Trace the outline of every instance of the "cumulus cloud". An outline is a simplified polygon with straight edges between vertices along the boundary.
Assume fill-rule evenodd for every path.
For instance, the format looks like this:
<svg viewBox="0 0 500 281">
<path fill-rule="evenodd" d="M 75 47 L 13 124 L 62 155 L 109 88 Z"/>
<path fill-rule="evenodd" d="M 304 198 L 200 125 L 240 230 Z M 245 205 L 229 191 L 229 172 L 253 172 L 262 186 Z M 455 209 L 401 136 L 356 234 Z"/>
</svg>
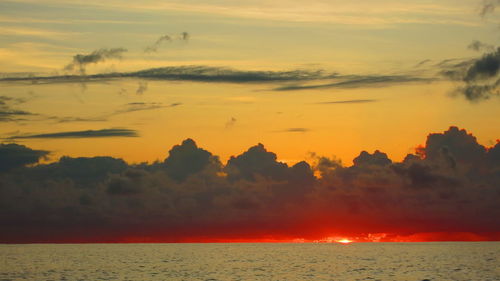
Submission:
<svg viewBox="0 0 500 281">
<path fill-rule="evenodd" d="M 426 239 L 448 239 L 457 233 L 470 233 L 469 237 L 494 240 L 499 238 L 500 230 L 498 202 L 500 198 L 500 142 L 490 148 L 479 144 L 473 135 L 462 129 L 451 127 L 444 132 L 429 134 L 424 145 L 418 147 L 401 162 L 392 161 L 383 151 L 361 152 L 351 165 L 343 166 L 339 160 L 314 155 L 314 166 L 302 161 L 291 166 L 279 161 L 277 155 L 259 144 L 238 155 L 231 157 L 224 166 L 215 155 L 200 147 L 190 138 L 170 150 L 165 161 L 148 164 L 127 164 L 123 160 L 109 157 L 78 158 L 64 157 L 53 163 L 33 165 L 47 153 L 16 145 L 1 145 L 0 152 L 3 173 L 0 173 L 0 242 L 43 242 L 196 241 L 205 241 L 233 239 L 256 239 L 264 237 L 318 239 L 337 234 L 369 240 L 376 233 L 383 233 L 383 242 L 426 233 Z M 439 232 L 441 236 L 428 236 Z M 442 237 L 442 233 L 453 235 Z"/>
<path fill-rule="evenodd" d="M 215 166 L 219 166 L 219 160 L 209 152 L 201 148 L 198 148 L 195 142 L 191 139 L 186 139 L 179 145 L 174 146 L 169 152 L 169 156 L 165 159 L 164 164 L 166 172 L 169 176 L 175 180 L 182 181 L 186 179 L 189 175 L 197 173 L 201 171 L 211 164 Z"/>
<path fill-rule="evenodd" d="M 78 54 L 74 56 L 72 62 L 65 67 L 64 69 L 69 71 L 78 70 L 81 75 L 85 75 L 87 65 L 92 64 L 96 64 L 111 59 L 121 59 L 123 54 L 128 49 L 122 48 L 113 48 L 109 49 L 103 48 L 94 51 L 89 54 Z"/>
<path fill-rule="evenodd" d="M 9 139 L 35 139 L 39 138 L 41 139 L 46 138 L 50 138 L 54 139 L 59 138 L 88 138 L 111 137 L 137 137 L 138 135 L 135 130 L 127 129 L 111 128 L 113 129 L 90 130 L 78 131 L 60 132 L 50 133 L 36 134 L 32 134 L 18 135 L 9 137 Z"/>
</svg>

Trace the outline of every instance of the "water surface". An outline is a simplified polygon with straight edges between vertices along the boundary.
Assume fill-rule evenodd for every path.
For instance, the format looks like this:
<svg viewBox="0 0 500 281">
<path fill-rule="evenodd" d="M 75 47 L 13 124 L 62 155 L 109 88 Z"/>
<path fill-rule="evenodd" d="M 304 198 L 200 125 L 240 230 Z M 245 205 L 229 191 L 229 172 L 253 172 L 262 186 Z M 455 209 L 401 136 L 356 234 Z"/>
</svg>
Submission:
<svg viewBox="0 0 500 281">
<path fill-rule="evenodd" d="M 347 245 L 335 244 L 276 244 L 272 243 L 260 244 L 85 244 L 50 244 L 0 245 L 0 280 L 405 280 L 500 280 L 500 242 L 438 242 L 434 243 L 355 243 Z"/>
</svg>

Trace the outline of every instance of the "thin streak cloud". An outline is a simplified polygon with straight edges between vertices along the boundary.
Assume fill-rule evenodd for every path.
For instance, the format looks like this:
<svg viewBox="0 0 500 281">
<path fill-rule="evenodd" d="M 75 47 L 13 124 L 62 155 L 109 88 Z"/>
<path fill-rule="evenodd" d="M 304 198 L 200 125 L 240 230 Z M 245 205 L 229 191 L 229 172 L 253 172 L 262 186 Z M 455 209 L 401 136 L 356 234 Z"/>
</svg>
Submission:
<svg viewBox="0 0 500 281">
<path fill-rule="evenodd" d="M 317 104 L 351 104 L 368 103 L 378 102 L 378 100 L 374 99 L 359 99 L 357 100 L 350 100 L 336 101 L 320 102 L 315 103 Z"/>
<path fill-rule="evenodd" d="M 137 131 L 129 129 L 122 129 L 114 128 L 112 129 L 91 130 L 60 132 L 50 133 L 34 134 L 18 135 L 7 138 L 12 140 L 17 139 L 47 139 L 70 138 L 92 138 L 115 137 L 139 137 Z"/>
</svg>

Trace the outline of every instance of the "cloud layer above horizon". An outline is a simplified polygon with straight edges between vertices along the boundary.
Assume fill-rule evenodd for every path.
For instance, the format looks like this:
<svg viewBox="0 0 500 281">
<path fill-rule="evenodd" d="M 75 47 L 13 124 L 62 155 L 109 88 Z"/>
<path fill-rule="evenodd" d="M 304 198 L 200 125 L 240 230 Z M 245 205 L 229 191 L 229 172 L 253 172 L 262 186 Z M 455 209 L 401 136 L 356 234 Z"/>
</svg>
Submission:
<svg viewBox="0 0 500 281">
<path fill-rule="evenodd" d="M 0 234 L 0 242 L 85 242 L 158 241 L 167 242 L 270 238 L 281 239 L 319 239 L 333 235 L 345 235 L 367 241 L 376 236 L 383 241 L 393 241 L 421 233 L 449 233 L 436 239 L 494 240 L 500 238 L 500 231 L 498 202 L 500 198 L 500 142 L 490 148 L 479 144 L 474 136 L 456 127 L 450 127 L 447 131 L 428 135 L 425 145 L 418 147 L 401 162 L 394 162 L 384 153 L 363 151 L 354 160 L 352 166 L 344 166 L 336 160 L 315 155 L 312 164 L 302 161 L 290 166 L 277 160 L 277 156 L 259 143 L 222 164 L 217 156 L 201 148 L 190 138 L 172 148 L 165 160 L 149 164 L 128 164 L 121 159 L 110 157 L 74 158 L 64 156 L 54 163 L 33 165 L 50 152 L 34 150 L 19 144 L 1 144 L 0 149 L 0 221 L 3 230 Z"/>
</svg>

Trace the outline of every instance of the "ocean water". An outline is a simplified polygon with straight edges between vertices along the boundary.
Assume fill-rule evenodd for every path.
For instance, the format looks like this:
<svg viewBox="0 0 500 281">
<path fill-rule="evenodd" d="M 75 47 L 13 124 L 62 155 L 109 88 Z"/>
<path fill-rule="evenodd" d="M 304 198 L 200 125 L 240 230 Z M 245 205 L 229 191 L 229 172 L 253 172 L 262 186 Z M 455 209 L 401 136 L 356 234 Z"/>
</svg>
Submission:
<svg viewBox="0 0 500 281">
<path fill-rule="evenodd" d="M 347 245 L 335 244 L 276 244 L 272 243 L 256 244 L 104 244 L 50 244 L 0 245 L 0 280 L 405 280 L 500 280 L 500 242 L 436 242 L 432 243 L 355 243 Z"/>
</svg>

